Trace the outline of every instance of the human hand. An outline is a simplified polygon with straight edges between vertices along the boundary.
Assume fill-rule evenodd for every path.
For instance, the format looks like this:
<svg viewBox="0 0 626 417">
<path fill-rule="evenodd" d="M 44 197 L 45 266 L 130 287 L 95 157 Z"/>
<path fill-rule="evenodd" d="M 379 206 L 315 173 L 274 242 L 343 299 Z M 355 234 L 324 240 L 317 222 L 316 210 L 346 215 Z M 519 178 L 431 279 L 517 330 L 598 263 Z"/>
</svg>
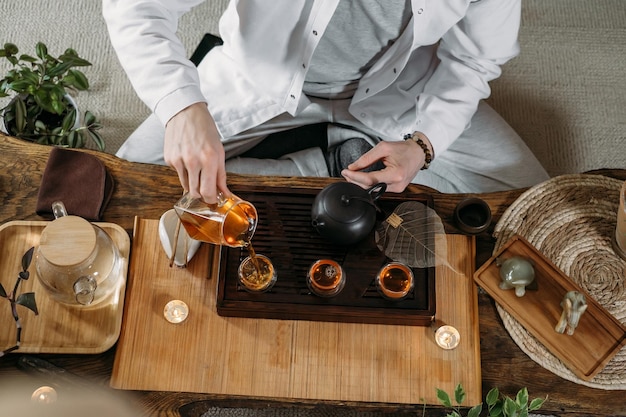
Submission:
<svg viewBox="0 0 626 417">
<path fill-rule="evenodd" d="M 367 189 L 379 183 L 387 183 L 387 191 L 399 193 L 405 190 L 425 163 L 425 154 L 419 145 L 412 140 L 392 142 L 383 141 L 378 143 L 374 148 L 363 155 L 340 173 L 348 181 Z M 381 160 L 386 167 L 382 170 L 367 172 L 360 171 L 376 162 Z"/>
<path fill-rule="evenodd" d="M 200 198 L 209 204 L 217 201 L 217 195 L 220 191 L 227 196 L 231 195 L 226 183 L 225 154 L 218 130 L 212 117 L 209 112 L 205 103 L 195 103 L 184 109 L 171 118 L 165 127 L 164 152 L 165 162 L 176 170 L 183 189 L 195 198 Z"/>
</svg>

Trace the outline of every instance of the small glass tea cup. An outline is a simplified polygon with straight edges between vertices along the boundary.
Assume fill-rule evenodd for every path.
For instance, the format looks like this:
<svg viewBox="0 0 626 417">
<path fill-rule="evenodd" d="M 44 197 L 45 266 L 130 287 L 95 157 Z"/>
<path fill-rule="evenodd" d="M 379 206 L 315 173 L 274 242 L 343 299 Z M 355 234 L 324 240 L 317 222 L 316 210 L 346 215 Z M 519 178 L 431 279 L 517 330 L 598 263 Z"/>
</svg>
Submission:
<svg viewBox="0 0 626 417">
<path fill-rule="evenodd" d="M 238 279 L 240 284 L 249 292 L 265 292 L 271 290 L 277 279 L 277 272 L 269 258 L 263 255 L 258 254 L 253 257 L 251 256 L 246 257 L 240 264 L 238 270 Z"/>
<path fill-rule="evenodd" d="M 397 301 L 404 299 L 410 292 L 413 288 L 414 284 L 414 276 L 412 270 L 405 264 L 398 262 L 391 262 L 384 265 L 380 270 L 375 279 L 377 290 L 385 299 Z"/>
<path fill-rule="evenodd" d="M 321 259 L 323 260 L 318 260 L 311 265 L 307 274 L 306 280 L 309 290 L 315 294 L 322 297 L 331 297 L 336 295 L 344 288 L 346 280 L 346 276 L 342 267 L 336 261 L 328 259 Z"/>
<path fill-rule="evenodd" d="M 198 198 L 193 198 L 187 193 L 173 206 L 176 212 L 189 236 L 193 239 L 208 243 L 233 247 L 243 247 L 249 244 L 256 229 L 258 216 L 256 209 L 253 204 L 234 195 L 226 198 L 219 192 L 217 203 L 209 204 Z"/>
</svg>

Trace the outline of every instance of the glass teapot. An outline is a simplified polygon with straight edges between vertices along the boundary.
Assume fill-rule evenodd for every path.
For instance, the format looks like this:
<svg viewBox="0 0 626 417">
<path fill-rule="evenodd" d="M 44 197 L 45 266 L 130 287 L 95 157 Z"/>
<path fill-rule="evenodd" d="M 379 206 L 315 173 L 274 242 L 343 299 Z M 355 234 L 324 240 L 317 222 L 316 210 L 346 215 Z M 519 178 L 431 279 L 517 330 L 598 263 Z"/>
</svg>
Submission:
<svg viewBox="0 0 626 417">
<path fill-rule="evenodd" d="M 39 245 L 36 251 L 35 262 L 38 278 L 40 282 L 55 301 L 76 306 L 93 306 L 104 300 L 117 289 L 123 279 L 121 273 L 122 261 L 118 248 L 108 234 L 101 228 L 78 216 L 68 215 L 62 202 L 54 202 L 52 206 L 55 219 L 46 226 L 42 232 Z"/>
</svg>

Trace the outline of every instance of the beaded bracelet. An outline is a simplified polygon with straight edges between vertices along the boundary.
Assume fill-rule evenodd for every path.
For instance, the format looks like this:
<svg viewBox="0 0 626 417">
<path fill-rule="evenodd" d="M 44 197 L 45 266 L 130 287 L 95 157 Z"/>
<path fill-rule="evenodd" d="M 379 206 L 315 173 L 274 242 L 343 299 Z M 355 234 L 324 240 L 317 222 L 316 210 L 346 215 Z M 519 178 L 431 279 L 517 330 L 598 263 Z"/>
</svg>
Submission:
<svg viewBox="0 0 626 417">
<path fill-rule="evenodd" d="M 424 164 L 421 169 L 423 170 L 428 169 L 432 160 L 432 155 L 430 150 L 426 144 L 422 139 L 418 137 L 417 132 L 412 133 L 414 134 L 407 134 L 402 138 L 405 140 L 412 140 L 418 144 L 422 149 L 425 155 L 425 160 Z"/>
</svg>

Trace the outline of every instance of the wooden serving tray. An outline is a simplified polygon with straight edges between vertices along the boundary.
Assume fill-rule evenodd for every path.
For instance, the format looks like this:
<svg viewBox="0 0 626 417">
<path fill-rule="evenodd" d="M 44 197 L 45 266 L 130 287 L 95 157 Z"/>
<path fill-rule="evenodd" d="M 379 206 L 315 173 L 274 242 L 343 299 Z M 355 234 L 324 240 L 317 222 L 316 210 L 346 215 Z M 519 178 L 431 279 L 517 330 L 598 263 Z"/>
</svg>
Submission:
<svg viewBox="0 0 626 417">
<path fill-rule="evenodd" d="M 32 311 L 18 306 L 19 315 L 23 328 L 20 348 L 14 353 L 63 353 L 88 354 L 104 352 L 114 345 L 120 334 L 130 247 L 130 239 L 127 232 L 118 225 L 110 223 L 95 223 L 107 232 L 118 246 L 123 260 L 123 283 L 117 293 L 93 307 L 81 308 L 64 305 L 53 300 L 39 282 L 34 262 L 30 265 L 30 279 L 20 284 L 20 293 L 34 292 L 40 315 L 35 315 Z M 0 280 L 7 292 L 13 289 L 17 275 L 21 269 L 21 260 L 24 253 L 31 247 L 38 245 L 41 233 L 49 221 L 11 221 L 0 226 L 0 251 L 2 258 L 0 265 Z M 0 349 L 3 350 L 15 345 L 16 338 L 14 321 L 7 301 L 0 297 Z"/>
<path fill-rule="evenodd" d="M 473 275 L 476 283 L 483 288 L 510 314 L 575 374 L 583 380 L 591 380 L 621 348 L 626 345 L 626 328 L 578 285 L 565 275 L 548 259 L 526 240 L 516 234 Z M 499 288 L 500 278 L 496 258 L 501 257 L 505 259 L 516 255 L 525 257 L 534 261 L 536 289 L 527 290 L 523 297 L 516 297 L 514 290 L 503 290 Z M 561 315 L 562 310 L 560 303 L 567 292 L 573 290 L 585 294 L 588 306 L 572 336 L 555 332 L 555 327 Z"/>
<path fill-rule="evenodd" d="M 277 270 L 277 282 L 268 293 L 249 293 L 237 281 L 237 272 L 240 262 L 249 255 L 247 249 L 223 247 L 222 251 L 217 298 L 217 313 L 223 316 L 268 318 L 412 325 L 430 325 L 434 317 L 436 309 L 434 268 L 413 268 L 415 286 L 407 298 L 399 301 L 388 301 L 377 292 L 374 282 L 376 275 L 384 264 L 391 261 L 376 247 L 374 231 L 363 241 L 351 246 L 336 245 L 320 236 L 311 225 L 311 206 L 319 190 L 291 188 L 287 189 L 274 188 L 270 190 L 250 191 L 237 191 L 238 196 L 253 203 L 258 211 L 259 222 L 252 241 L 256 253 L 269 257 Z M 345 287 L 338 295 L 328 298 L 320 297 L 311 293 L 306 284 L 306 277 L 309 267 L 318 259 L 331 259 L 341 264 L 347 277 Z M 403 201 L 416 201 L 432 207 L 432 198 L 425 194 L 405 194 L 401 196 L 390 194 L 380 198 L 377 202 L 382 212 L 377 222 L 383 220 Z"/>
<path fill-rule="evenodd" d="M 117 346 L 110 386 L 119 389 L 207 393 L 220 395 L 291 399 L 376 402 L 412 404 L 438 404 L 435 387 L 453 392 L 457 383 L 462 383 L 467 392 L 466 404 L 478 404 L 481 400 L 480 336 L 478 329 L 477 288 L 473 281 L 475 250 L 473 238 L 460 235 L 447 235 L 447 261 L 452 267 L 436 267 L 437 322 L 453 325 L 461 334 L 460 344 L 455 350 L 443 350 L 434 343 L 434 327 L 228 317 L 217 315 L 216 300 L 219 253 L 216 246 L 203 244 L 186 268 L 169 267 L 169 261 L 159 241 L 157 220 L 136 219 L 134 232 L 123 326 Z M 163 313 L 165 304 L 172 299 L 183 300 L 189 307 L 189 315 L 184 322 L 175 325 L 165 320 Z"/>
</svg>

